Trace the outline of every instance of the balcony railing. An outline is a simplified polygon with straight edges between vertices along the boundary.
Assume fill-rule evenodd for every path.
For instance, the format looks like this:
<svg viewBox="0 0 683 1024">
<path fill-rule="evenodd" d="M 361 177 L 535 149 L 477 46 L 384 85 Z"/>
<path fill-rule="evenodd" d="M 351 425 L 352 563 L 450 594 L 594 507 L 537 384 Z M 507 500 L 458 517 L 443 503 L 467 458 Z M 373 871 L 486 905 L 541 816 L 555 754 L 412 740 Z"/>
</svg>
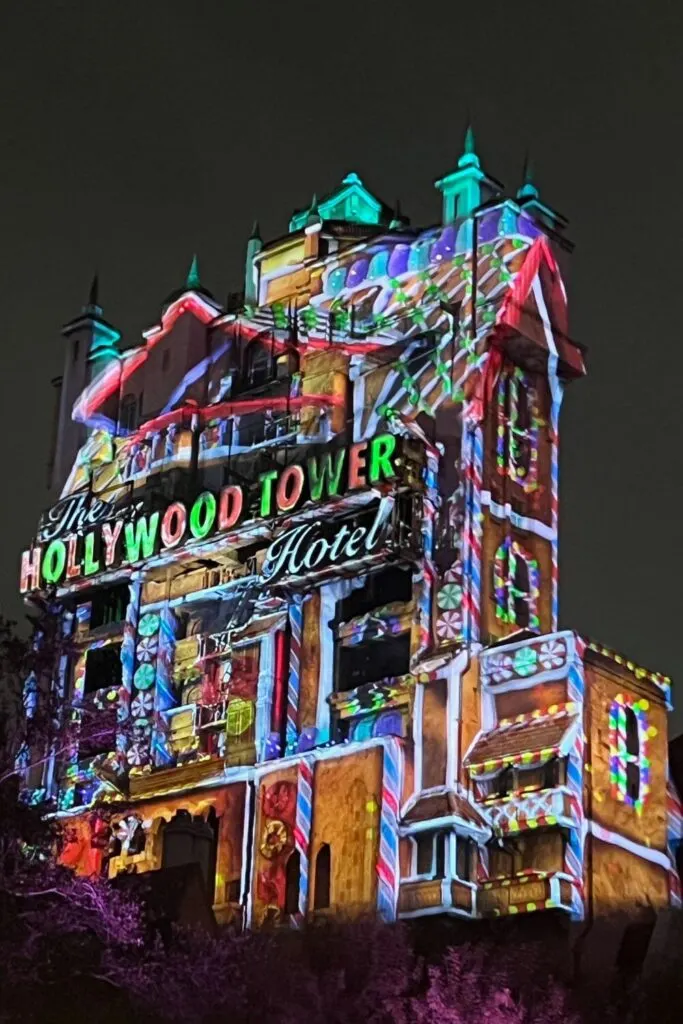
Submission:
<svg viewBox="0 0 683 1024">
<path fill-rule="evenodd" d="M 562 872 L 535 872 L 531 871 L 515 875 L 509 878 L 497 879 L 482 883 L 477 894 L 477 909 L 480 917 L 494 917 L 541 910 L 556 909 L 570 911 L 572 902 L 572 880 Z"/>
</svg>

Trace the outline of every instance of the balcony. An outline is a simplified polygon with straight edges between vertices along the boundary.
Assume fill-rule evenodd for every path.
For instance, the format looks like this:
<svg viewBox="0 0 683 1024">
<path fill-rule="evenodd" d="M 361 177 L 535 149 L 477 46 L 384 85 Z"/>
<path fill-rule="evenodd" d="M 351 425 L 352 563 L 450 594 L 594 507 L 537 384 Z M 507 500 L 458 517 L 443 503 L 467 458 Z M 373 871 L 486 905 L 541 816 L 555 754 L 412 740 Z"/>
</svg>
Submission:
<svg viewBox="0 0 683 1024">
<path fill-rule="evenodd" d="M 477 894 L 477 903 L 478 917 L 495 917 L 542 910 L 559 909 L 570 913 L 572 905 L 572 883 L 569 877 L 562 872 L 551 873 L 532 871 L 525 871 L 508 878 L 497 879 L 482 883 Z"/>
<path fill-rule="evenodd" d="M 504 835 L 551 826 L 577 827 L 579 811 L 576 801 L 564 787 L 560 787 L 517 796 L 513 799 L 505 797 L 485 802 L 486 812 L 496 832 Z"/>
<path fill-rule="evenodd" d="M 399 916 L 419 916 L 441 912 L 449 914 L 457 914 L 472 917 L 475 912 L 474 893 L 477 887 L 457 880 L 424 879 L 413 881 L 405 881 L 400 884 L 398 907 Z"/>
</svg>

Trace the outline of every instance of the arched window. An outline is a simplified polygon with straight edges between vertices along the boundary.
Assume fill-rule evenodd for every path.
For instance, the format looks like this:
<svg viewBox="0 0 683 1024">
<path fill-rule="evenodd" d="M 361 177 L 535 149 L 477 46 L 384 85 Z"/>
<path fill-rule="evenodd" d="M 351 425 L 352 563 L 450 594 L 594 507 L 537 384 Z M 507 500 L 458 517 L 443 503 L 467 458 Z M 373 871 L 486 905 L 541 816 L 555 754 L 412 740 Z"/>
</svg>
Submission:
<svg viewBox="0 0 683 1024">
<path fill-rule="evenodd" d="M 495 554 L 493 569 L 493 582 L 496 617 L 503 622 L 517 625 L 523 628 L 538 629 L 540 624 L 537 612 L 537 604 L 539 593 L 539 573 L 537 561 L 517 542 L 507 537 L 498 548 Z"/>
<path fill-rule="evenodd" d="M 245 360 L 245 376 L 248 387 L 255 387 L 267 383 L 271 376 L 271 355 L 267 347 L 262 343 L 257 340 L 251 343 L 247 349 Z"/>
<path fill-rule="evenodd" d="M 122 399 L 121 403 L 119 420 L 121 430 L 125 433 L 130 433 L 134 431 L 137 424 L 137 401 L 136 396 L 132 394 L 128 394 Z"/>
<path fill-rule="evenodd" d="M 315 910 L 329 908 L 330 904 L 331 860 L 331 853 L 329 844 L 322 844 L 316 857 L 315 868 L 314 907 Z"/>
<path fill-rule="evenodd" d="M 300 855 L 297 849 L 290 854 L 286 864 L 285 881 L 285 895 L 284 910 L 285 914 L 295 914 L 299 912 L 300 867 Z"/>
<path fill-rule="evenodd" d="M 650 789 L 650 766 L 647 747 L 649 731 L 647 712 L 649 705 L 647 699 L 635 700 L 620 692 L 614 699 L 610 707 L 609 721 L 610 771 L 611 794 L 614 798 L 631 806 L 640 814 Z"/>
<path fill-rule="evenodd" d="M 626 767 L 626 791 L 628 796 L 634 803 L 638 800 L 640 788 L 640 767 L 639 762 L 640 746 L 637 717 L 632 707 L 627 706 L 624 708 L 625 714 L 625 746 L 627 758 Z"/>
<path fill-rule="evenodd" d="M 497 472 L 518 484 L 528 493 L 537 488 L 538 431 L 539 417 L 536 391 L 528 374 L 518 367 L 509 367 L 501 372 L 497 388 Z"/>
</svg>

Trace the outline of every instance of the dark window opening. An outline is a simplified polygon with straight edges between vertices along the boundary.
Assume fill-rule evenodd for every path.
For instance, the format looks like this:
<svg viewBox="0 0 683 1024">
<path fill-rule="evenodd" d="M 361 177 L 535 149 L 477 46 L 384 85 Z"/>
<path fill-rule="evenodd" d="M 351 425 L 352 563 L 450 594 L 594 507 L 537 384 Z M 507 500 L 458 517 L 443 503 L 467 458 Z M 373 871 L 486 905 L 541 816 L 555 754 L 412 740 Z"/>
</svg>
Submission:
<svg viewBox="0 0 683 1024">
<path fill-rule="evenodd" d="M 338 647 L 337 684 L 337 691 L 351 690 L 366 683 L 375 682 L 387 678 L 405 675 L 410 672 L 410 634 L 408 632 L 385 639 L 375 639 L 362 644 Z"/>
<path fill-rule="evenodd" d="M 245 375 L 247 383 L 249 387 L 255 387 L 267 383 L 271 377 L 271 354 L 267 347 L 260 342 L 256 341 L 249 345 L 246 355 L 245 366 Z"/>
<path fill-rule="evenodd" d="M 435 840 L 435 866 L 434 877 L 439 878 L 444 878 L 446 874 L 446 833 L 437 833 Z"/>
<path fill-rule="evenodd" d="M 631 707 L 626 706 L 624 710 L 626 727 L 625 736 L 626 753 L 629 758 L 626 765 L 626 788 L 628 797 L 634 801 L 638 800 L 640 789 L 640 769 L 639 760 L 640 746 L 637 716 Z"/>
<path fill-rule="evenodd" d="M 92 649 L 87 652 L 84 686 L 84 695 L 103 689 L 114 687 L 119 688 L 122 682 L 121 649 L 121 644 L 117 643 L 98 648 Z"/>
<path fill-rule="evenodd" d="M 515 570 L 513 582 L 514 594 L 514 606 L 515 622 L 522 628 L 528 627 L 530 619 L 530 589 L 529 566 L 524 558 L 517 556 L 515 560 Z"/>
<path fill-rule="evenodd" d="M 353 590 L 350 595 L 341 601 L 338 607 L 338 620 L 344 622 L 362 615 L 383 605 L 399 601 L 408 602 L 412 599 L 412 568 L 393 565 L 367 576 L 364 585 Z"/>
<path fill-rule="evenodd" d="M 170 349 L 167 348 L 162 355 L 162 359 L 161 368 L 162 372 L 166 372 L 169 368 L 170 364 L 170 360 L 171 354 Z"/>
<path fill-rule="evenodd" d="M 465 881 L 471 881 L 474 871 L 474 853 L 476 845 L 471 839 L 458 836 L 456 840 L 456 874 L 459 879 Z"/>
<path fill-rule="evenodd" d="M 416 859 L 416 874 L 421 875 L 427 875 L 431 876 L 433 868 L 433 857 L 434 837 L 432 833 L 422 833 L 417 835 L 415 839 L 417 856 Z"/>
<path fill-rule="evenodd" d="M 297 914 L 299 910 L 300 868 L 300 853 L 296 850 L 290 854 L 286 866 L 284 912 L 287 914 Z"/>
<path fill-rule="evenodd" d="M 631 707 L 626 706 L 624 709 L 625 713 L 626 731 L 625 738 L 627 754 L 638 757 L 639 752 L 639 746 L 638 725 L 637 716 Z"/>
<path fill-rule="evenodd" d="M 121 429 L 126 432 L 130 432 L 134 431 L 137 424 L 137 418 L 136 395 L 129 394 L 124 397 L 121 404 L 119 420 Z"/>
<path fill-rule="evenodd" d="M 129 842 L 128 849 L 128 855 L 136 855 L 144 852 L 146 843 L 146 833 L 141 823 L 137 827 Z"/>
<path fill-rule="evenodd" d="M 499 796 L 506 796 L 514 790 L 515 786 L 514 771 L 511 767 L 506 767 L 499 775 L 497 781 L 497 792 Z"/>
<path fill-rule="evenodd" d="M 129 588 L 127 584 L 122 584 L 97 593 L 92 600 L 90 623 L 90 629 L 95 629 L 100 626 L 124 621 L 129 598 Z"/>
<path fill-rule="evenodd" d="M 316 857 L 315 872 L 314 903 L 314 910 L 329 908 L 330 904 L 331 857 L 331 853 L 329 844 L 323 844 L 320 848 Z"/>
</svg>

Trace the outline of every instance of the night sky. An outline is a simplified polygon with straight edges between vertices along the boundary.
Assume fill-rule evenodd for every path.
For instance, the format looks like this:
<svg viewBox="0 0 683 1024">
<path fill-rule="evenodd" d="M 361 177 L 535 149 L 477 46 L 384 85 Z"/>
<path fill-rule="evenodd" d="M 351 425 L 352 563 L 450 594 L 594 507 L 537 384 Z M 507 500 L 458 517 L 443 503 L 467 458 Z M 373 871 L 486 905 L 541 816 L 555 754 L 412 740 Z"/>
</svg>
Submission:
<svg viewBox="0 0 683 1024">
<path fill-rule="evenodd" d="M 29 543 L 43 505 L 53 403 L 51 379 L 62 371 L 63 342 L 58 329 L 84 305 L 93 271 L 98 270 L 104 315 L 131 341 L 158 318 L 162 299 L 183 282 L 193 253 L 198 252 L 202 282 L 219 298 L 241 287 L 246 240 L 257 217 L 265 240 L 285 232 L 290 212 L 334 188 L 350 169 L 358 172 L 370 189 L 391 205 L 397 199 L 414 224 L 436 223 L 441 209 L 432 181 L 455 166 L 469 110 L 484 167 L 514 192 L 529 148 L 542 198 L 568 217 L 575 250 L 569 284 L 571 336 L 588 346 L 589 377 L 569 387 L 561 423 L 561 622 L 683 682 L 681 647 L 680 392 L 683 370 L 680 318 L 683 225 L 681 179 L 683 7 L 676 3 L 577 3 L 561 5 L 368 0 L 342 3 L 125 1 L 2 3 L 0 178 L 1 223 L 0 390 L 5 430 L 0 609 L 15 618 L 22 614 L 17 592 L 19 553 Z M 673 730 L 683 729 L 683 700 Z"/>
</svg>

